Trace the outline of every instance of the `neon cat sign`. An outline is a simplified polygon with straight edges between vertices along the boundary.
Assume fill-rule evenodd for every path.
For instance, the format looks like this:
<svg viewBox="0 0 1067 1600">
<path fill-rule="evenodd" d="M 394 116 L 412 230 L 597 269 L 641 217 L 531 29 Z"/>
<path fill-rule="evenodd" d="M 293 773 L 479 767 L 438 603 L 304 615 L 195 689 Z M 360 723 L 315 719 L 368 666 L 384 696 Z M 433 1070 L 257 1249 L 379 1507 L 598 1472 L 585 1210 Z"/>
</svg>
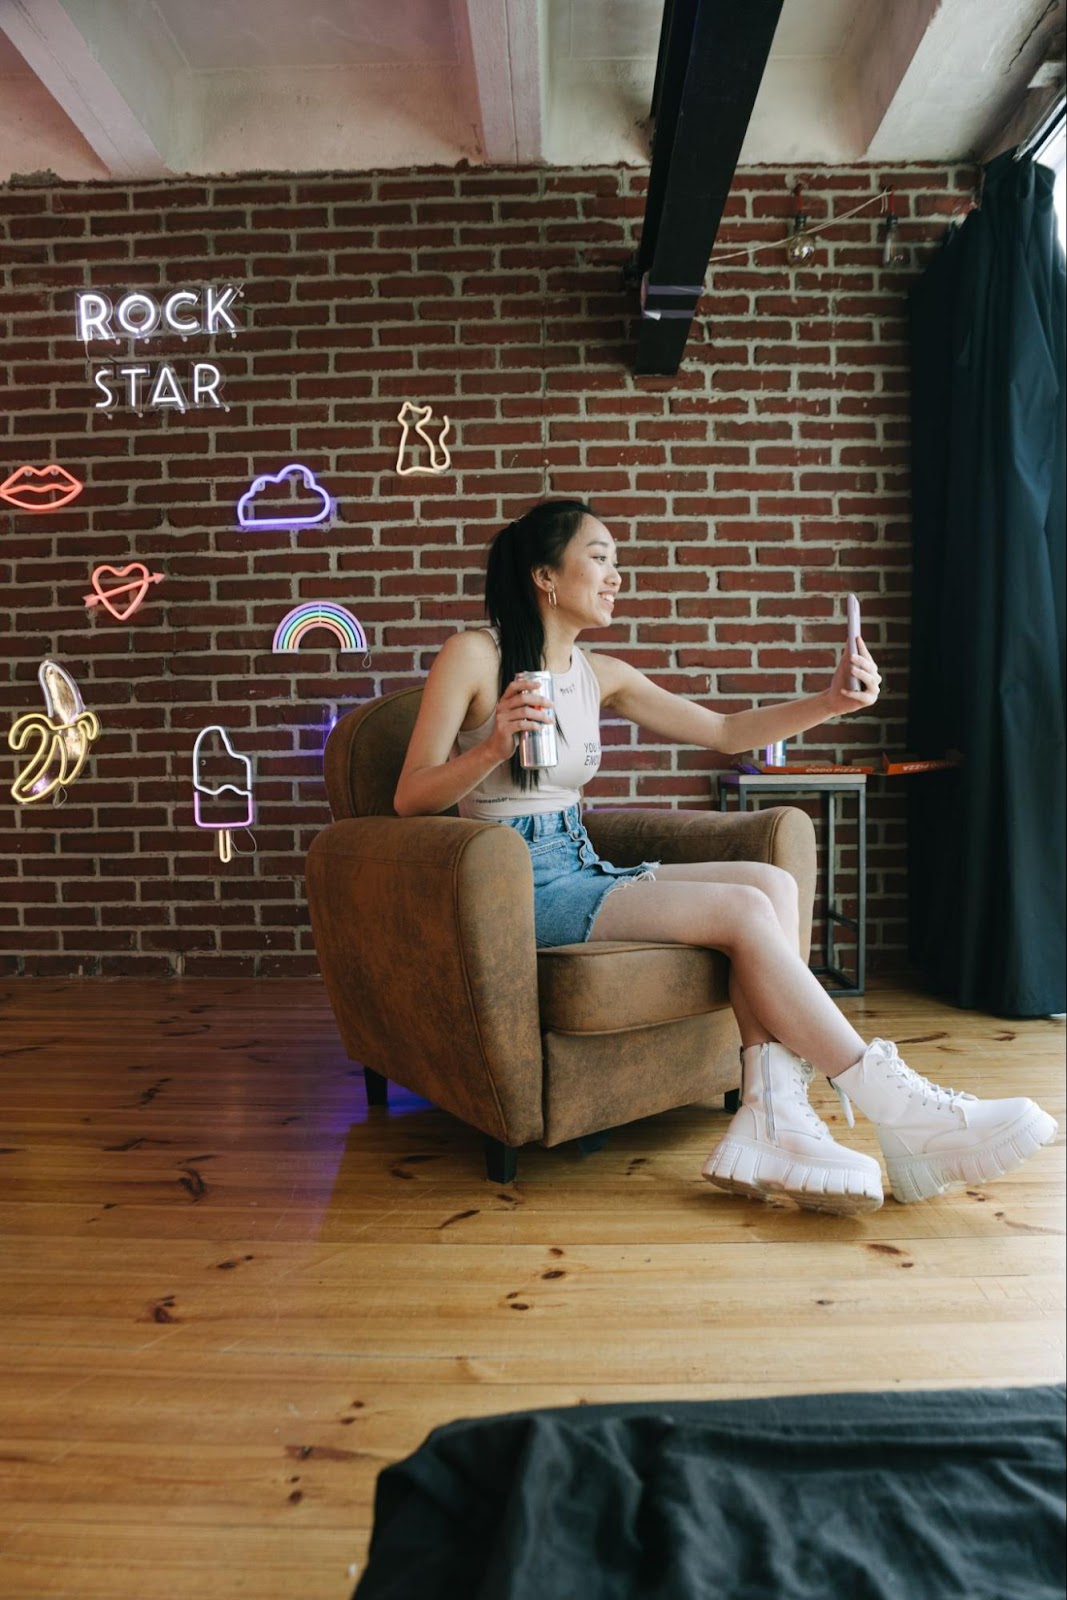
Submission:
<svg viewBox="0 0 1067 1600">
<path fill-rule="evenodd" d="M 213 336 L 226 330 L 234 339 L 240 329 L 230 310 L 242 290 L 235 284 L 172 291 L 160 299 L 146 291 L 129 291 L 115 304 L 108 295 L 94 290 L 75 293 L 76 331 L 89 356 L 92 343 L 148 340 L 154 335 L 174 334 L 183 340 L 199 335 Z M 102 397 L 95 402 L 94 410 L 109 412 L 121 398 L 132 410 L 186 410 L 191 407 L 224 406 L 219 391 L 223 375 L 214 361 L 194 361 L 184 381 L 171 361 L 152 362 L 133 360 L 95 365 L 91 380 Z"/>
</svg>

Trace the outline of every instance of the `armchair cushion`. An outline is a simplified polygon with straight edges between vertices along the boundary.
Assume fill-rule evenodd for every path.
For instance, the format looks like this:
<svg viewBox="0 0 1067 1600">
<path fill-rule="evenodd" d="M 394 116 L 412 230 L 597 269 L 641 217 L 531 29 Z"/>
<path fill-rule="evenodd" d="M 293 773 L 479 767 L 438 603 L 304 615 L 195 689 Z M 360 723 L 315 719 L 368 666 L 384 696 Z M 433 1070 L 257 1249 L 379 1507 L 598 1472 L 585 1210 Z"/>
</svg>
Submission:
<svg viewBox="0 0 1067 1600">
<path fill-rule="evenodd" d="M 537 959 L 541 1025 L 543 1030 L 571 1034 L 590 1034 L 655 1025 L 701 1015 L 728 1004 L 728 962 L 720 952 L 674 943 L 596 941 L 541 949 Z"/>
</svg>

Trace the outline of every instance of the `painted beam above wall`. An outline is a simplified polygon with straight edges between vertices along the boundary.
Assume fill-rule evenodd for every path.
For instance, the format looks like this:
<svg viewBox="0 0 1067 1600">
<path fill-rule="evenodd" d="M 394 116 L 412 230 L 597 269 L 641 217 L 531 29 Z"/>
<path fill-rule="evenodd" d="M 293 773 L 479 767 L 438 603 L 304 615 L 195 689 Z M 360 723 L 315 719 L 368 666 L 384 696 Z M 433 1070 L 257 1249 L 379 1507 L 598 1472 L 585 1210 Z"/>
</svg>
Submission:
<svg viewBox="0 0 1067 1600">
<path fill-rule="evenodd" d="M 469 47 L 485 161 L 509 164 L 529 164 L 545 159 L 545 80 L 546 34 L 544 0 L 453 0 L 456 31 L 464 50 Z"/>
<path fill-rule="evenodd" d="M 107 69 L 98 37 L 91 40 L 58 0 L 6 0 L 0 8 L 0 27 L 112 176 L 122 178 L 167 176 L 171 172 L 162 150 Z M 170 97 L 162 85 L 141 82 L 141 101 Z M 147 62 L 140 63 L 141 72 L 147 71 Z"/>
</svg>

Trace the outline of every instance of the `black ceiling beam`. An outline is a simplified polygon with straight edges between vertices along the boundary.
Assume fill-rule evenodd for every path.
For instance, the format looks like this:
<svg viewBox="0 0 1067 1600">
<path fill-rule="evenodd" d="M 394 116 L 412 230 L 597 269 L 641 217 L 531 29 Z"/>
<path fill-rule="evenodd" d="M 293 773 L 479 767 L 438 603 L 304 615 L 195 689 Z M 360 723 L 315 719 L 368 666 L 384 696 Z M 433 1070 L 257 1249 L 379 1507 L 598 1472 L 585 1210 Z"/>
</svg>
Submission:
<svg viewBox="0 0 1067 1600">
<path fill-rule="evenodd" d="M 674 375 L 680 366 L 710 256 L 781 11 L 783 0 L 665 0 L 653 102 L 655 129 L 645 215 L 637 261 L 642 281 L 642 310 L 635 371 L 644 375 Z"/>
</svg>

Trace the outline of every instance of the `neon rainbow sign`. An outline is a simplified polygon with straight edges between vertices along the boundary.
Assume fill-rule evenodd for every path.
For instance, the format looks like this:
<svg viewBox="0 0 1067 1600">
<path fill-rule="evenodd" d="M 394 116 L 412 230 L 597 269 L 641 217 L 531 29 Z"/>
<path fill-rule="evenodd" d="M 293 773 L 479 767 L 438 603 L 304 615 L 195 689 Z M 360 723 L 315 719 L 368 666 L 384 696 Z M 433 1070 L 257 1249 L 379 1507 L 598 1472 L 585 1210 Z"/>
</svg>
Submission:
<svg viewBox="0 0 1067 1600">
<path fill-rule="evenodd" d="M 272 648 L 275 653 L 288 653 L 297 651 L 306 635 L 316 628 L 323 627 L 334 633 L 343 651 L 367 651 L 367 640 L 364 630 L 352 613 L 342 606 L 330 602 L 316 601 L 301 604 L 293 608 L 282 620 L 275 631 Z"/>
</svg>

